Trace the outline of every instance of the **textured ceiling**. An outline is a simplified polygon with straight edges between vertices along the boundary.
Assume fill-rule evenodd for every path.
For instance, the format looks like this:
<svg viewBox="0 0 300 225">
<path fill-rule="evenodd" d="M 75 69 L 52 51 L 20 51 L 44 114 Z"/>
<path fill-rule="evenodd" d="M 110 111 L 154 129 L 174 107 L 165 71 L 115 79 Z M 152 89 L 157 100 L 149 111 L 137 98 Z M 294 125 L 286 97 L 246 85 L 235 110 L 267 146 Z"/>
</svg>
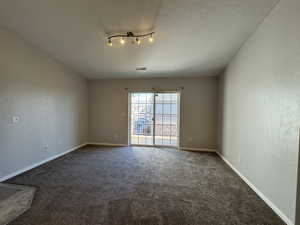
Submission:
<svg viewBox="0 0 300 225">
<path fill-rule="evenodd" d="M 241 45 L 255 29 L 278 0 L 41 0 L 0 0 L 0 24 L 6 28 L 15 32 L 31 44 L 43 50 L 73 70 L 89 78 L 119 78 L 142 77 L 173 77 L 217 75 L 229 62 Z M 141 32 L 152 31 L 156 32 L 154 44 L 147 43 L 137 46 L 129 44 L 123 47 L 119 46 L 109 47 L 105 42 L 107 34 L 125 31 Z M 147 67 L 147 71 L 141 72 L 135 71 L 136 67 Z"/>
</svg>

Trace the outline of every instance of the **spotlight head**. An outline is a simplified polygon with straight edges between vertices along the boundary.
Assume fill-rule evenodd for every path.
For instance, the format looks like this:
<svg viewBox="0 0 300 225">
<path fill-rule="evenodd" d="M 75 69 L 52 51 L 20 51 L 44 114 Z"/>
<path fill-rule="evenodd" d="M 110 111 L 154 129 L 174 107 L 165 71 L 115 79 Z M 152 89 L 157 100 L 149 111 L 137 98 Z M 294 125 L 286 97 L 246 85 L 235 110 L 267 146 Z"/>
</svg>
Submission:
<svg viewBox="0 0 300 225">
<path fill-rule="evenodd" d="M 111 39 L 109 37 L 108 42 L 108 46 L 112 47 L 111 46 L 113 45 Z"/>
<path fill-rule="evenodd" d="M 153 42 L 154 40 L 152 33 L 149 38 L 149 42 Z"/>
<path fill-rule="evenodd" d="M 123 37 L 121 37 L 120 42 L 123 46 L 125 43 L 125 39 L 124 41 Z"/>
<path fill-rule="evenodd" d="M 136 42 L 139 46 L 141 43 L 141 42 L 139 38 L 136 38 Z"/>
</svg>

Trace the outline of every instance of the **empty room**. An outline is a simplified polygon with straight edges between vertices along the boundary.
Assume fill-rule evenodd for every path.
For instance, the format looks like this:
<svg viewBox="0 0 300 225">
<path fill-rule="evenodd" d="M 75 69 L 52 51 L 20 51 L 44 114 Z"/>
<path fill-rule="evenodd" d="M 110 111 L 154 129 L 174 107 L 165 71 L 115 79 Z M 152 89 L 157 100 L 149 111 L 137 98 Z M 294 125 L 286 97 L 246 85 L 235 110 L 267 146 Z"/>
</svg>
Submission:
<svg viewBox="0 0 300 225">
<path fill-rule="evenodd" d="M 42 0 L 0 0 L 0 225 L 300 225 L 300 181 L 299 170 L 300 116 L 300 0 Z"/>
</svg>

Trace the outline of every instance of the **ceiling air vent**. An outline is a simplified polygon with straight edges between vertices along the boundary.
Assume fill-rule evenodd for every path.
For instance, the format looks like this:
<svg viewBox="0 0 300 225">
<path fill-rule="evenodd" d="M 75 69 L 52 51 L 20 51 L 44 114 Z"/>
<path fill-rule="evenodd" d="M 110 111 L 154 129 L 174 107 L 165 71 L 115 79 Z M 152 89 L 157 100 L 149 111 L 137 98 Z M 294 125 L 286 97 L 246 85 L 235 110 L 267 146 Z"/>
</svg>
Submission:
<svg viewBox="0 0 300 225">
<path fill-rule="evenodd" d="M 146 71 L 147 68 L 145 67 L 138 67 L 137 66 L 136 71 Z"/>
</svg>

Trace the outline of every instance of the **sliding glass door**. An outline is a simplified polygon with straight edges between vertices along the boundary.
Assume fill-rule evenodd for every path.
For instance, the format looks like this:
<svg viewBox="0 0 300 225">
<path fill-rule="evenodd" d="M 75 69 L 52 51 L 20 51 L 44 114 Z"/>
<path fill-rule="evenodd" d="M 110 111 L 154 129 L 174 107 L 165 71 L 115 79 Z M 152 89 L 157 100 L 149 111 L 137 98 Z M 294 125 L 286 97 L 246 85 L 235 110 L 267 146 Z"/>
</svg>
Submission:
<svg viewBox="0 0 300 225">
<path fill-rule="evenodd" d="M 131 102 L 130 109 L 130 142 L 132 145 L 167 146 L 171 146 L 178 147 L 179 127 L 178 128 L 179 120 L 179 93 L 175 92 L 159 92 L 157 93 L 131 93 L 130 102 Z"/>
</svg>

